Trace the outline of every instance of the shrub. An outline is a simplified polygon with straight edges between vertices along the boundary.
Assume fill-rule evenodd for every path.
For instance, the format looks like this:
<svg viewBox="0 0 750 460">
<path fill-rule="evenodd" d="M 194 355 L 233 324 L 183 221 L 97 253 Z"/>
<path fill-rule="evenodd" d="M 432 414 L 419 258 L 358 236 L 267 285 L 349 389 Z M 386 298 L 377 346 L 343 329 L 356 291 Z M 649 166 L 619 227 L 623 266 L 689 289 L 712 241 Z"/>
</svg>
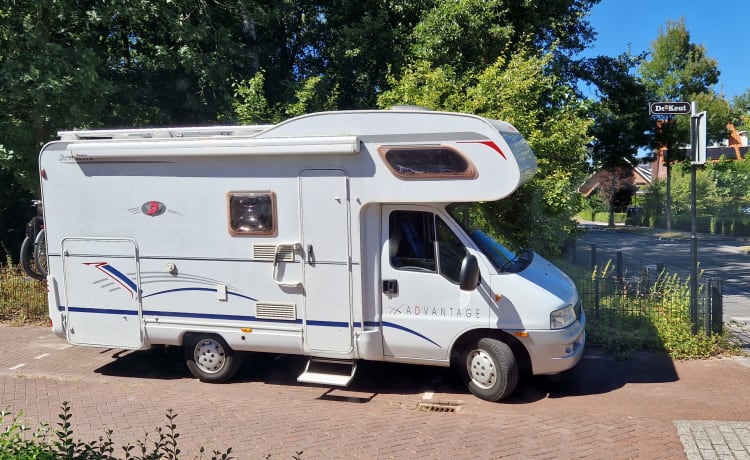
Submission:
<svg viewBox="0 0 750 460">
<path fill-rule="evenodd" d="M 42 423 L 36 431 L 30 433 L 30 428 L 22 422 L 22 413 L 17 413 L 0 433 L 0 460 L 53 460 L 57 459 L 76 460 L 115 460 L 115 446 L 111 439 L 112 430 L 107 430 L 104 436 L 90 442 L 84 442 L 74 439 L 74 434 L 70 421 L 72 415 L 69 403 L 63 401 L 57 429 L 52 432 L 47 424 Z M 150 442 L 146 433 L 146 439 L 121 447 L 125 460 L 177 460 L 181 451 L 178 446 L 178 434 L 175 421 L 177 414 L 170 409 L 166 413 L 167 423 L 164 428 L 157 428 L 158 439 Z M 231 460 L 232 447 L 223 452 L 213 450 L 211 460 Z M 9 412 L 0 411 L 0 427 L 4 424 Z M 203 458 L 204 448 L 200 447 L 198 459 Z M 302 452 L 298 452 L 296 458 L 300 458 Z"/>
<path fill-rule="evenodd" d="M 666 351 L 674 359 L 706 358 L 726 353 L 736 353 L 736 347 L 732 344 L 728 333 L 716 333 L 706 334 L 701 330 L 693 335 L 690 317 L 690 293 L 689 282 L 663 272 L 654 280 L 645 277 L 636 285 L 615 280 L 611 261 L 600 269 L 596 268 L 588 275 L 578 274 L 575 279 L 587 313 L 587 335 L 589 343 L 601 347 L 606 351 L 626 356 L 636 351 Z"/>
</svg>

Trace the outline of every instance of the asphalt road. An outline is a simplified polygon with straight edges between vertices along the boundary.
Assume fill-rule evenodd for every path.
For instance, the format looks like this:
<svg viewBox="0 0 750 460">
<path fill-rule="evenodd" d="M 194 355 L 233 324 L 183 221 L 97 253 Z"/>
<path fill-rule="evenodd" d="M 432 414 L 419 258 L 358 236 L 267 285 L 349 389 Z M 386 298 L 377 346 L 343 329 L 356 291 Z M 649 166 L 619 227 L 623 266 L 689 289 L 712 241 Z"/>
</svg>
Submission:
<svg viewBox="0 0 750 460">
<path fill-rule="evenodd" d="M 622 229 L 612 230 L 596 226 L 587 226 L 588 232 L 577 241 L 579 259 L 589 261 L 591 244 L 595 244 L 598 264 L 604 263 L 610 258 L 615 259 L 616 251 L 622 251 L 624 263 L 631 267 L 638 267 L 649 265 L 665 264 L 669 270 L 689 275 L 691 267 L 690 240 L 688 234 L 681 238 L 665 239 L 624 231 Z M 699 270 L 703 271 L 704 276 L 721 279 L 724 295 L 747 297 L 750 303 L 750 255 L 741 252 L 739 248 L 750 244 L 750 240 L 746 238 L 727 238 L 704 235 L 698 235 L 698 252 Z"/>
</svg>

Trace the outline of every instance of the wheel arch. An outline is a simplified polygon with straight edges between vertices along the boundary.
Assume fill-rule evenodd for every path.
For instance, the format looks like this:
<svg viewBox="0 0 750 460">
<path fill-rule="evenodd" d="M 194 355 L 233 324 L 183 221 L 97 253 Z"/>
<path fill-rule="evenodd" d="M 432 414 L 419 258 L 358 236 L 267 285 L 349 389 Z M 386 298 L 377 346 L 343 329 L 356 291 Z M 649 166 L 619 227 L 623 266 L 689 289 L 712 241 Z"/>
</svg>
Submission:
<svg viewBox="0 0 750 460">
<path fill-rule="evenodd" d="M 502 341 L 510 347 L 514 354 L 522 375 L 527 375 L 531 373 L 532 369 L 530 355 L 524 344 L 520 342 L 517 338 L 503 330 L 486 328 L 474 329 L 465 332 L 456 339 L 451 347 L 450 354 L 450 360 L 451 366 L 458 366 L 463 350 L 468 346 L 475 343 L 482 338 L 490 338 Z"/>
</svg>

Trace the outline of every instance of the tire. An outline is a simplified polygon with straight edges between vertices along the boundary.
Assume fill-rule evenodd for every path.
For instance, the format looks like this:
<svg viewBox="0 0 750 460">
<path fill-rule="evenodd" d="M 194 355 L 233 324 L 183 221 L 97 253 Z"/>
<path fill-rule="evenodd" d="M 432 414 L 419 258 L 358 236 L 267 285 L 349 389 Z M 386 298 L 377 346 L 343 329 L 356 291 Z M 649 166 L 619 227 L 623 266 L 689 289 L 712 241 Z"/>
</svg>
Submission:
<svg viewBox="0 0 750 460">
<path fill-rule="evenodd" d="M 233 351 L 220 336 L 210 334 L 194 335 L 184 344 L 186 364 L 192 375 L 203 382 L 214 383 L 222 383 L 232 378 L 240 368 L 241 362 L 241 355 Z"/>
<path fill-rule="evenodd" d="M 47 256 L 46 233 L 45 229 L 42 229 L 38 234 L 34 242 L 34 259 L 35 265 L 39 274 L 41 274 L 45 279 L 48 273 L 47 266 Z"/>
<path fill-rule="evenodd" d="M 28 236 L 22 242 L 20 253 L 20 262 L 23 269 L 26 274 L 33 279 L 41 281 L 45 279 L 46 275 L 42 275 L 34 262 L 34 247 L 33 249 L 34 240 Z"/>
<path fill-rule="evenodd" d="M 493 402 L 499 401 L 509 396 L 517 387 L 519 376 L 519 370 L 516 358 L 511 349 L 506 343 L 495 339 L 484 338 L 467 347 L 460 362 L 460 369 L 465 383 L 471 393 L 482 399 Z"/>
</svg>

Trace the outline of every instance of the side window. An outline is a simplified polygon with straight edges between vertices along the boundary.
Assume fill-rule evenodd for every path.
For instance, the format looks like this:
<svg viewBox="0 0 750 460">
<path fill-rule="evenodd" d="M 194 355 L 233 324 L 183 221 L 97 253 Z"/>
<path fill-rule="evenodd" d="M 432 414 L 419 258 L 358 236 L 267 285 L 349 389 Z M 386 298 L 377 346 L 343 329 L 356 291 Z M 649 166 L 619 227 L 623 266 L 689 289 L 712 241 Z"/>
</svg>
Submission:
<svg viewBox="0 0 750 460">
<path fill-rule="evenodd" d="M 389 248 L 391 265 L 396 269 L 439 273 L 451 282 L 458 283 L 461 265 L 466 252 L 464 245 L 443 220 L 431 213 L 418 211 L 395 211 L 390 214 L 389 229 Z M 435 251 L 438 247 L 437 257 Z"/>
<path fill-rule="evenodd" d="M 385 163 L 393 174 L 399 178 L 408 180 L 429 179 L 474 179 L 477 175 L 476 170 L 471 162 L 463 154 L 448 146 L 381 146 L 378 150 Z"/>
<path fill-rule="evenodd" d="M 395 211 L 390 214 L 389 227 L 389 247 L 391 264 L 394 268 L 408 270 L 436 272 L 434 236 L 434 222 L 432 213 L 413 211 Z"/>
<path fill-rule="evenodd" d="M 242 235 L 271 236 L 276 234 L 276 218 L 275 195 L 273 192 L 229 192 L 227 196 L 229 220 L 229 232 L 233 235 Z"/>
<path fill-rule="evenodd" d="M 437 216 L 437 237 L 439 252 L 439 263 L 440 273 L 448 279 L 456 283 L 459 282 L 460 269 L 464 258 L 467 252 L 464 246 L 459 239 L 442 219 Z"/>
</svg>

